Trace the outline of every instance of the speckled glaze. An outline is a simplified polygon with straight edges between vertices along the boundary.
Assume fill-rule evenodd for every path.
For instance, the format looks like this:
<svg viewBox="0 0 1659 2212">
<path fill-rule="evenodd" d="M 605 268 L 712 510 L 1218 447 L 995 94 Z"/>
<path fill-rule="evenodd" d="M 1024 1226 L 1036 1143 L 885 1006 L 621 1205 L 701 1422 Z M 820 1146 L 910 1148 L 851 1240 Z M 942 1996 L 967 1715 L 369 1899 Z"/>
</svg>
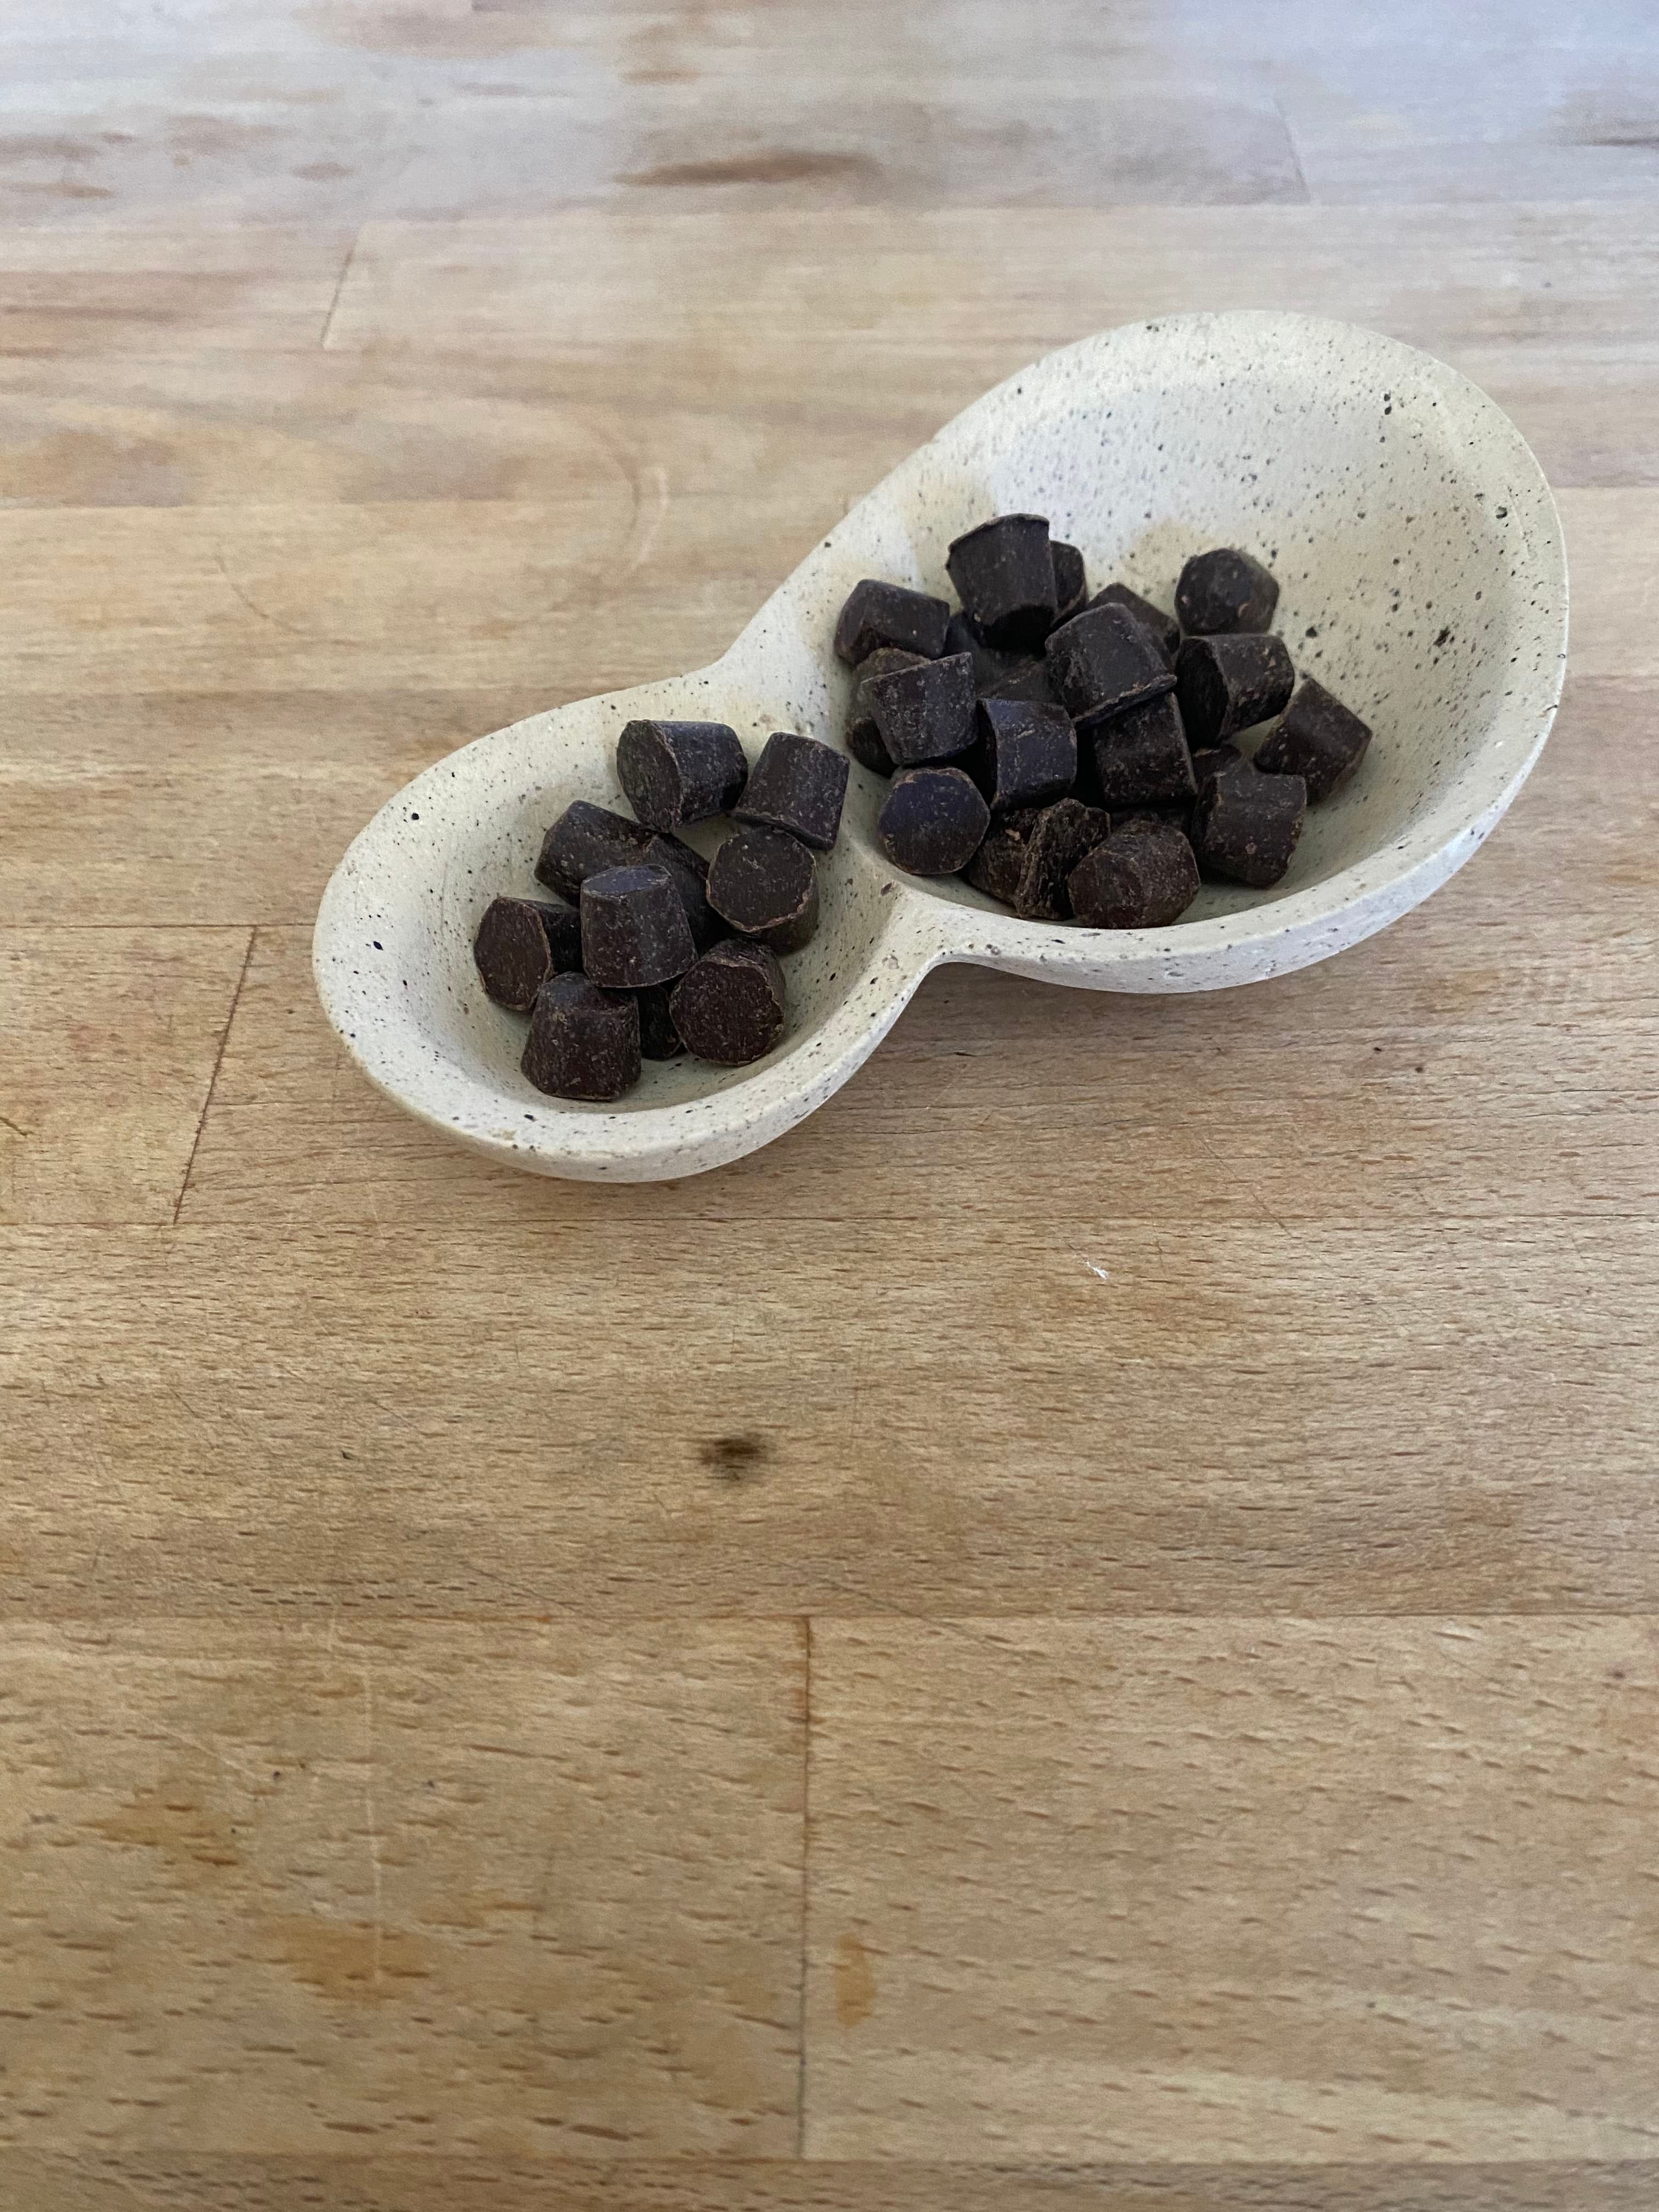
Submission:
<svg viewBox="0 0 1659 2212">
<path fill-rule="evenodd" d="M 1512 799 L 1547 738 L 1565 672 L 1567 586 L 1559 520 L 1539 465 L 1512 423 L 1485 394 L 1434 358 L 1364 329 L 1296 316 L 1235 313 L 1130 325 L 1056 352 L 978 400 L 893 472 L 799 566 L 719 661 L 701 671 L 541 714 L 466 746 L 415 779 L 356 837 L 325 890 L 315 930 L 313 965 L 325 1010 L 368 1077 L 401 1105 L 468 1146 L 544 1174 L 625 1181 L 684 1176 L 726 1163 L 780 1135 L 824 1100 L 868 1057 L 931 968 L 969 960 L 1055 983 L 1142 993 L 1207 990 L 1258 981 L 1330 956 L 1382 928 L 1425 897 L 1477 850 Z M 791 1007 L 784 1041 L 760 1063 L 729 1071 L 689 1060 L 649 1065 L 640 1087 L 613 1108 L 546 1099 L 519 1072 L 525 1025 L 483 997 L 470 956 L 476 923 L 495 893 L 535 894 L 532 869 L 545 825 L 578 796 L 626 809 L 614 775 L 617 734 L 635 715 L 729 721 L 754 756 L 769 731 L 794 727 L 840 744 L 852 687 L 830 643 L 838 608 L 860 576 L 883 576 L 949 596 L 944 560 L 951 538 L 993 513 L 1035 509 L 1085 553 L 1091 588 L 1120 578 L 1167 609 L 1184 558 L 1212 544 L 1239 543 L 1268 561 L 1282 585 L 1276 623 L 1297 660 L 1372 723 L 1376 738 L 1356 779 L 1310 818 L 1289 877 L 1272 892 L 1207 885 L 1186 921 L 1163 930 L 1109 933 L 1021 921 L 957 880 L 927 884 L 897 875 L 873 843 L 883 781 L 854 763 L 841 843 L 820 865 L 824 921 L 812 945 L 785 963 Z"/>
</svg>

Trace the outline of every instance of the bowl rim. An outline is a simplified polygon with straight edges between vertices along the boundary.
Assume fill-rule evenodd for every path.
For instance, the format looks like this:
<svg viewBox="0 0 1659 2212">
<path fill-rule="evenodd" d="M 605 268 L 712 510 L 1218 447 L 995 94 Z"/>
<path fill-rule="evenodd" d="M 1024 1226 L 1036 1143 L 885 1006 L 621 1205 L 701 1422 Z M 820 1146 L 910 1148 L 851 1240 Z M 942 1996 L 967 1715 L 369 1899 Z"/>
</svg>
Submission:
<svg viewBox="0 0 1659 2212">
<path fill-rule="evenodd" d="M 1435 386 L 1498 445 L 1515 520 L 1535 578 L 1538 660 L 1502 711 L 1502 738 L 1487 738 L 1405 831 L 1306 889 L 1251 907 L 1161 930 L 1089 932 L 1032 921 L 939 895 L 891 870 L 892 911 L 876 933 L 864 970 L 825 1018 L 747 1074 L 694 1100 L 606 1109 L 544 1099 L 532 1116 L 476 1073 L 446 1057 L 420 1084 L 363 1013 L 362 979 L 334 953 L 337 942 L 356 942 L 366 884 L 388 826 L 467 752 L 534 737 L 569 708 L 554 708 L 480 738 L 434 763 L 388 799 L 353 841 L 323 892 L 313 936 L 313 979 L 327 1017 L 374 1086 L 430 1126 L 478 1151 L 548 1174 L 629 1180 L 677 1176 L 725 1164 L 787 1132 L 838 1089 L 877 1047 L 931 969 L 954 961 L 988 965 L 1054 982 L 1141 993 L 1224 988 L 1310 963 L 1372 934 L 1428 896 L 1478 848 L 1515 797 L 1546 742 L 1561 694 L 1566 657 L 1569 582 L 1561 520 L 1541 467 L 1512 420 L 1472 380 L 1432 355 L 1364 325 L 1322 317 L 1249 308 L 1155 317 L 1096 333 L 1047 354 L 993 386 L 896 465 L 783 578 L 723 653 L 700 671 L 597 697 L 616 707 L 667 684 L 731 677 L 763 650 L 774 606 L 799 578 L 835 561 L 874 501 L 898 498 L 933 446 L 961 435 L 1024 386 L 1092 355 L 1121 361 L 1175 336 L 1189 346 L 1212 337 L 1235 352 L 1246 332 L 1253 351 L 1333 338 Z"/>
</svg>

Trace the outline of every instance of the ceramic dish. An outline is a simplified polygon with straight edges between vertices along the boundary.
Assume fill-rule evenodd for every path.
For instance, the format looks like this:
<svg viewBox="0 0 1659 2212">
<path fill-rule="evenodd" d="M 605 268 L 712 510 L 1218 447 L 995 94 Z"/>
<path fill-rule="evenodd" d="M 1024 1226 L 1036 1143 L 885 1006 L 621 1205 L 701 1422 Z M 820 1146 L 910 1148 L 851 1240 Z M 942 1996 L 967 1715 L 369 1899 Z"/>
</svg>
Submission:
<svg viewBox="0 0 1659 2212">
<path fill-rule="evenodd" d="M 718 661 L 702 670 L 565 706 L 471 743 L 416 778 L 358 835 L 328 884 L 315 926 L 313 972 L 326 1014 L 371 1081 L 416 1115 L 469 1146 L 544 1174 L 621 1181 L 678 1176 L 720 1165 L 779 1136 L 827 1098 L 868 1057 L 931 968 L 974 961 L 1052 983 L 1146 993 L 1207 990 L 1259 981 L 1343 951 L 1416 906 L 1474 853 L 1515 796 L 1548 734 L 1565 671 L 1567 585 L 1559 520 L 1540 467 L 1514 425 L 1479 389 L 1434 358 L 1364 328 L 1294 316 L 1235 312 L 1130 325 L 1055 352 L 979 399 L 903 463 L 805 558 Z M 771 729 L 798 728 L 840 744 L 852 682 L 830 647 L 836 611 L 858 578 L 882 576 L 947 596 L 946 546 L 975 522 L 1010 508 L 1040 511 L 1085 555 L 1091 589 L 1120 578 L 1166 607 L 1187 556 L 1215 544 L 1242 544 L 1268 561 L 1282 586 L 1275 623 L 1295 659 L 1373 724 L 1375 740 L 1356 780 L 1310 817 L 1289 876 L 1268 893 L 1210 884 L 1179 925 L 1115 933 L 1020 921 L 955 879 L 927 883 L 897 874 L 872 841 L 884 782 L 854 764 L 839 847 L 822 865 L 823 922 L 813 944 L 786 963 L 790 1011 L 784 1040 L 761 1062 L 729 1071 L 688 1060 L 647 1065 L 640 1087 L 610 1108 L 545 1098 L 519 1072 L 525 1025 L 484 998 L 470 954 L 477 919 L 496 892 L 533 894 L 532 866 L 544 828 L 578 796 L 626 809 L 613 773 L 617 734 L 634 715 L 721 720 L 734 725 L 753 757 Z"/>
</svg>

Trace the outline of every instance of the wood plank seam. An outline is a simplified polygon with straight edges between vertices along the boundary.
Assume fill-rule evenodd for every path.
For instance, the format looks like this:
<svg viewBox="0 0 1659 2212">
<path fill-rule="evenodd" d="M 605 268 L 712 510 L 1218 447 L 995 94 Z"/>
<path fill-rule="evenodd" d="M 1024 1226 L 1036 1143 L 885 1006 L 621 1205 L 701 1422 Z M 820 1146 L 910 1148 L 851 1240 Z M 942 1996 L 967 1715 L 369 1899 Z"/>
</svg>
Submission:
<svg viewBox="0 0 1659 2212">
<path fill-rule="evenodd" d="M 805 2157 L 807 2065 L 807 2028 L 811 1872 L 811 1817 L 812 1619 L 811 1613 L 801 1615 L 803 1645 L 803 1765 L 801 1814 L 801 1889 L 799 1918 L 799 1975 L 798 2028 L 798 2102 L 795 2149 L 797 2161 Z"/>
<path fill-rule="evenodd" d="M 360 224 L 351 238 L 325 316 L 319 340 L 319 349 L 326 349 L 331 329 L 362 235 L 363 226 Z"/>
<path fill-rule="evenodd" d="M 245 953 L 219 1042 L 191 1150 L 172 1215 L 172 1227 L 178 1227 L 183 1204 L 223 1060 L 239 1001 L 245 986 L 258 933 L 257 926 L 250 929 Z"/>
</svg>

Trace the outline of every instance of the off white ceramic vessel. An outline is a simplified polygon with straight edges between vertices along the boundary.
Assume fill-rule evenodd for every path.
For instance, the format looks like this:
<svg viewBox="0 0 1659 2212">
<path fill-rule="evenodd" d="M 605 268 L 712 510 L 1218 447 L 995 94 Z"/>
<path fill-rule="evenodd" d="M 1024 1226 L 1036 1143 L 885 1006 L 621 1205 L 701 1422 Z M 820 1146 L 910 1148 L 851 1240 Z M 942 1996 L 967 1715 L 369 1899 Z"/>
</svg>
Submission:
<svg viewBox="0 0 1659 2212">
<path fill-rule="evenodd" d="M 1484 393 L 1434 358 L 1365 329 L 1296 316 L 1237 312 L 1130 325 L 1057 351 L 979 399 L 903 463 L 806 556 L 719 660 L 702 670 L 545 712 L 465 746 L 413 780 L 356 837 L 326 888 L 314 933 L 313 972 L 326 1013 L 370 1079 L 411 1112 L 471 1147 L 548 1175 L 628 1181 L 684 1176 L 726 1163 L 780 1135 L 826 1099 L 872 1052 L 931 968 L 969 960 L 1054 983 L 1143 993 L 1209 990 L 1265 979 L 1352 946 L 1423 901 L 1476 850 L 1509 805 L 1543 745 L 1560 695 L 1568 590 L 1559 521 L 1540 468 L 1513 424 Z M 1020 921 L 956 879 L 922 882 L 894 871 L 873 843 L 884 781 L 854 764 L 839 847 L 821 865 L 823 921 L 816 941 L 786 963 L 790 1011 L 784 1039 L 763 1061 L 729 1072 L 690 1060 L 647 1066 L 638 1090 L 611 1108 L 545 1098 L 519 1072 L 526 1025 L 484 997 L 470 953 L 477 920 L 496 893 L 537 894 L 532 870 L 547 825 L 576 797 L 627 809 L 614 775 L 617 734 L 635 715 L 725 720 L 755 756 L 768 732 L 793 727 L 840 744 L 852 681 L 830 649 L 836 611 L 860 577 L 885 577 L 949 597 L 945 551 L 955 535 L 1002 510 L 1037 510 L 1085 553 L 1091 590 L 1119 578 L 1167 608 L 1183 560 L 1212 544 L 1239 544 L 1267 560 L 1282 586 L 1276 622 L 1296 660 L 1372 723 L 1375 740 L 1356 780 L 1310 815 L 1289 876 L 1270 893 L 1209 885 L 1178 926 L 1115 933 Z"/>
</svg>

